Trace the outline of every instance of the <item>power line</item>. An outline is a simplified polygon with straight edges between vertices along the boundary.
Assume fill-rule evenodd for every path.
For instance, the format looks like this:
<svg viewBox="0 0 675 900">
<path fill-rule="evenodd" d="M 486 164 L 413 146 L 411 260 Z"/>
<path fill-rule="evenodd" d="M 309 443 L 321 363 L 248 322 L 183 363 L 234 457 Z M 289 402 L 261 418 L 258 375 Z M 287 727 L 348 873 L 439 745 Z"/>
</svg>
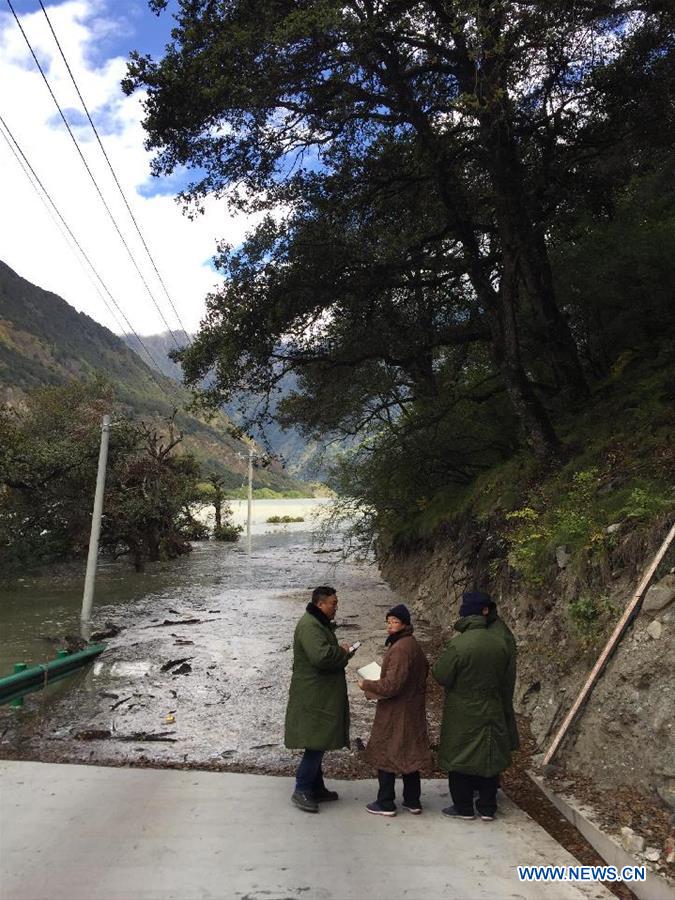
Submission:
<svg viewBox="0 0 675 900">
<path fill-rule="evenodd" d="M 24 171 L 29 170 L 35 181 L 42 191 L 70 237 L 76 246 L 131 332 L 137 340 L 158 372 L 161 372 L 160 367 L 147 346 L 134 329 L 126 315 L 91 261 L 88 255 L 75 235 L 33 167 L 4 119 L 0 113 L 0 124 L 7 133 L 1 132 L 17 158 L 21 159 L 25 165 Z M 148 367 L 149 374 L 161 390 L 165 390 L 167 386 L 160 383 L 151 367 Z M 167 380 L 173 390 L 175 390 L 171 378 Z M 112 311 L 106 301 L 106 305 L 112 315 Z M 176 399 L 179 392 L 175 391 Z"/>
<path fill-rule="evenodd" d="M 138 235 L 160 283 L 167 299 L 189 343 L 192 343 L 185 327 L 143 235 L 103 144 L 78 85 L 55 31 L 42 0 L 38 0 L 51 32 L 86 115 L 109 169 Z"/>
<path fill-rule="evenodd" d="M 178 349 L 182 348 L 176 338 L 153 294 L 106 201 L 86 160 L 56 97 L 41 65 L 14 9 L 11 0 L 6 0 L 10 9 L 55 105 L 80 158 L 111 221 L 139 276 L 148 294 Z"/>
<path fill-rule="evenodd" d="M 70 249 L 73 249 L 66 231 L 62 223 L 55 214 L 34 179 L 29 170 L 4 130 L 0 129 L 0 133 L 8 147 L 40 201 L 59 230 Z M 121 322 L 114 309 L 109 303 L 92 277 L 91 273 L 84 265 L 80 256 L 74 253 L 76 259 L 85 272 L 93 287 L 122 334 L 127 329 Z M 0 121 L 4 122 L 0 116 Z M 82 254 L 82 249 L 78 247 Z"/>
</svg>

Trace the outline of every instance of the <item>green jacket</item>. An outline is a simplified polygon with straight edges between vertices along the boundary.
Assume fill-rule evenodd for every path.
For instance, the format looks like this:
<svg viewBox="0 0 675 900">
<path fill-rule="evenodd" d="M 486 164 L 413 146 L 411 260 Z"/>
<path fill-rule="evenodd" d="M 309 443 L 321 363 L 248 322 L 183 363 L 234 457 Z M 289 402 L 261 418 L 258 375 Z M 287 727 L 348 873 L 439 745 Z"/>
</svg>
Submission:
<svg viewBox="0 0 675 900">
<path fill-rule="evenodd" d="M 509 654 L 509 667 L 506 675 L 509 699 L 506 713 L 511 751 L 519 749 L 520 744 L 513 703 L 516 679 L 517 647 L 514 635 L 506 624 L 498 615 L 496 611 L 492 610 L 487 617 L 488 628 L 501 636 Z"/>
<path fill-rule="evenodd" d="M 335 625 L 324 617 L 318 609 L 310 612 L 311 604 L 296 626 L 293 647 L 293 667 L 285 723 L 285 747 L 292 748 L 330 750 L 349 746 L 349 710 L 345 671 L 349 656 L 339 645 L 335 633 Z"/>
<path fill-rule="evenodd" d="M 508 674 L 510 659 L 504 640 L 494 629 L 488 629 L 485 618 L 479 614 L 460 619 L 454 626 L 460 633 L 451 640 L 432 669 L 433 676 L 445 689 L 438 764 L 445 770 L 489 777 L 496 775 L 510 765 L 510 741 L 507 723 L 507 712 L 509 701 Z"/>
</svg>

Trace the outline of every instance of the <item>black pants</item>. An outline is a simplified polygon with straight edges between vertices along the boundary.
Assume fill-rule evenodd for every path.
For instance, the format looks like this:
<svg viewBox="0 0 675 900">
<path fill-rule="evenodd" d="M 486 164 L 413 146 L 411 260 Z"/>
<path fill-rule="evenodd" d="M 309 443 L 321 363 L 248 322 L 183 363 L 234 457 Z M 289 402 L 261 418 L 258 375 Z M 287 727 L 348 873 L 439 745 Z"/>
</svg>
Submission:
<svg viewBox="0 0 675 900">
<path fill-rule="evenodd" d="M 396 810 L 395 799 L 395 773 L 388 772 L 383 770 L 378 770 L 379 787 L 377 801 L 383 809 L 391 811 Z M 403 804 L 411 808 L 420 808 L 421 781 L 419 771 L 402 775 L 403 785 Z"/>
<path fill-rule="evenodd" d="M 499 781 L 499 776 L 485 777 L 450 771 L 449 776 L 449 788 L 453 803 L 458 812 L 463 815 L 474 815 L 474 790 L 477 790 L 479 795 L 476 804 L 476 808 L 481 815 L 494 815 L 497 808 L 496 798 Z"/>
<path fill-rule="evenodd" d="M 296 783 L 295 790 L 300 792 L 309 793 L 320 790 L 325 787 L 323 779 L 322 762 L 324 751 L 320 750 L 305 749 L 304 753 L 297 770 L 296 775 Z"/>
</svg>

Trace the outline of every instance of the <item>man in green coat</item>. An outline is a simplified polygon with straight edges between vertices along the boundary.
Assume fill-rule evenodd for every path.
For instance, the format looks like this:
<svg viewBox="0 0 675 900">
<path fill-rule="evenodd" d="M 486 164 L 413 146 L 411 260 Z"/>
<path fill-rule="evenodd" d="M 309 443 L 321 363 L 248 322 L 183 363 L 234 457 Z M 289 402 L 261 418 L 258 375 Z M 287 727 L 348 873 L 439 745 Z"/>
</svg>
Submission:
<svg viewBox="0 0 675 900">
<path fill-rule="evenodd" d="M 498 614 L 496 604 L 486 593 L 485 597 L 489 600 L 486 618 L 488 628 L 495 631 L 503 640 L 509 654 L 509 668 L 507 673 L 508 693 L 507 725 L 509 733 L 511 751 L 519 750 L 520 744 L 513 704 L 513 698 L 515 690 L 517 663 L 517 647 L 515 638 L 511 630 L 503 619 Z"/>
<path fill-rule="evenodd" d="M 448 644 L 432 670 L 434 677 L 446 689 L 440 737 L 439 764 L 449 772 L 449 784 L 453 805 L 443 810 L 444 815 L 465 819 L 474 819 L 474 790 L 478 791 L 477 810 L 482 820 L 494 820 L 497 808 L 496 799 L 499 775 L 511 762 L 511 742 L 508 726 L 508 711 L 511 701 L 510 666 L 515 664 L 498 629 L 488 627 L 489 596 L 480 592 L 463 593 L 459 617 L 454 627 L 459 632 Z"/>
<path fill-rule="evenodd" d="M 295 629 L 293 648 L 293 666 L 285 724 L 285 746 L 290 749 L 303 748 L 304 753 L 296 774 L 296 785 L 291 799 L 296 806 L 307 812 L 319 812 L 318 802 L 338 799 L 337 793 L 326 788 L 323 780 L 322 761 L 325 751 L 349 746 L 349 709 L 345 674 L 344 670 L 352 654 L 348 646 L 339 644 L 336 637 L 334 619 L 338 604 L 335 588 L 321 585 L 313 591 L 312 598 Z"/>
</svg>

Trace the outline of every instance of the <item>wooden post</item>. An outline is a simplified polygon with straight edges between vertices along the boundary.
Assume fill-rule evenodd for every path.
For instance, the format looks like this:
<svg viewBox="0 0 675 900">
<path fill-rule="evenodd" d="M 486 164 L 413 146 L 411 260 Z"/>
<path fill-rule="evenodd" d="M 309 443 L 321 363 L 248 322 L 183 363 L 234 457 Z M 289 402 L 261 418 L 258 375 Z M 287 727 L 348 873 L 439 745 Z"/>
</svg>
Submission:
<svg viewBox="0 0 675 900">
<path fill-rule="evenodd" d="M 647 570 L 592 670 L 580 693 L 577 697 L 552 742 L 543 760 L 543 766 L 548 765 L 555 755 L 574 720 L 591 693 L 596 683 L 622 636 L 627 626 L 637 611 L 652 578 L 675 536 L 675 525 L 674 523 Z"/>
</svg>

